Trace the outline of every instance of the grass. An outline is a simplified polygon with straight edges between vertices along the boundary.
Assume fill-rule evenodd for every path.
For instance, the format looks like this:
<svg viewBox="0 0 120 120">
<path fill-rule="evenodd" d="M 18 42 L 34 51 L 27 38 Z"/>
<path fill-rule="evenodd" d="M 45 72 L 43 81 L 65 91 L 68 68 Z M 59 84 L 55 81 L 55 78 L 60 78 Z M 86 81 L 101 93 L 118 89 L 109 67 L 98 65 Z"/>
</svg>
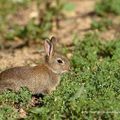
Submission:
<svg viewBox="0 0 120 120">
<path fill-rule="evenodd" d="M 43 119 L 52 119 L 56 120 L 61 119 L 69 119 L 73 120 L 82 119 L 80 120 L 87 119 L 100 119 L 98 118 L 109 120 L 115 120 L 120 119 L 119 111 L 120 107 L 119 100 L 120 102 L 120 86 L 119 88 L 120 82 L 120 60 L 119 62 L 120 57 L 119 52 L 120 54 L 120 40 L 113 41 L 107 42 L 101 42 L 97 36 L 92 34 L 93 35 L 88 35 L 80 42 L 76 43 L 74 55 L 71 61 L 72 71 L 67 74 L 65 74 L 62 78 L 61 84 L 59 86 L 56 91 L 54 91 L 52 95 L 48 95 L 44 97 L 41 101 L 41 105 L 34 107 L 28 105 L 30 100 L 31 100 L 31 96 L 30 92 L 26 89 L 22 89 L 17 93 L 10 92 L 6 92 L 0 96 L 1 109 L 0 110 L 1 120 L 3 115 L 7 118 L 16 119 L 19 114 L 15 106 L 16 104 L 23 108 L 27 111 L 27 116 L 24 120 L 34 119 L 32 120 Z"/>
<path fill-rule="evenodd" d="M 112 13 L 116 15 L 120 15 L 120 1 L 118 0 L 102 0 L 96 4 L 95 9 L 96 13 L 99 15 L 103 16 L 107 13 Z"/>
<path fill-rule="evenodd" d="M 105 18 L 98 20 L 93 20 L 91 24 L 91 29 L 96 30 L 96 29 L 100 31 L 105 31 L 112 27 L 112 20 Z"/>
<path fill-rule="evenodd" d="M 19 118 L 19 109 L 17 108 L 24 108 L 26 110 L 28 107 L 28 103 L 29 103 L 31 99 L 31 95 L 27 88 L 21 88 L 18 92 L 6 91 L 2 94 L 0 96 L 0 120 L 7 120 L 5 119 L 13 120 Z"/>
</svg>

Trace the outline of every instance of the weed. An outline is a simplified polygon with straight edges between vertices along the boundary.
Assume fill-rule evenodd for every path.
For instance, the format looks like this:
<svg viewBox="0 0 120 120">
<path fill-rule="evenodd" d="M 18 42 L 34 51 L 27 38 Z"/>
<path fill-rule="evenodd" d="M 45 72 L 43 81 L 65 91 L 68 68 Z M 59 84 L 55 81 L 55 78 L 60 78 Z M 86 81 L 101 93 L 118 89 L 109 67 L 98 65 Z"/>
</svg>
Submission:
<svg viewBox="0 0 120 120">
<path fill-rule="evenodd" d="M 101 31 L 104 31 L 108 29 L 112 26 L 112 20 L 105 18 L 98 21 L 94 20 L 93 21 L 91 24 L 91 28 L 93 29 L 97 29 Z"/>
<path fill-rule="evenodd" d="M 0 107 L 0 120 L 8 120 L 6 119 L 12 120 L 16 120 L 18 118 L 18 114 L 16 110 L 12 107 L 4 105 L 5 106 Z"/>
<path fill-rule="evenodd" d="M 102 0 L 96 4 L 95 10 L 98 15 L 104 16 L 106 12 L 107 13 L 111 13 L 119 15 L 120 13 L 120 1 L 118 0 Z"/>
</svg>

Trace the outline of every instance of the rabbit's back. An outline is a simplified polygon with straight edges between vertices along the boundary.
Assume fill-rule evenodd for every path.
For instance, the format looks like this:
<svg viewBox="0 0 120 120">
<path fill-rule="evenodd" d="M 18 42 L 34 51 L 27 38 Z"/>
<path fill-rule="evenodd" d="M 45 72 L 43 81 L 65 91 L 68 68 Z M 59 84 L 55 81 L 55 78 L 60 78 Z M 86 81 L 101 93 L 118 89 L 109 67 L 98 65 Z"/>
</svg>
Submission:
<svg viewBox="0 0 120 120">
<path fill-rule="evenodd" d="M 58 76 L 54 74 L 44 65 L 38 65 L 40 66 L 32 67 L 17 67 L 6 70 L 1 73 L 0 74 L 0 91 L 2 91 L 6 89 L 11 89 L 17 91 L 21 88 L 19 87 L 24 87 L 24 86 L 28 88 L 33 93 L 44 93 L 51 92 L 48 90 L 50 90 L 52 86 L 56 86 L 58 82 Z M 53 88 L 54 90 L 54 87 Z"/>
<path fill-rule="evenodd" d="M 14 68 L 13 68 L 6 70 L 1 73 L 0 74 L 0 91 L 1 89 L 3 90 L 8 88 L 9 89 L 18 90 L 21 88 L 19 87 L 26 86 L 31 89 L 31 87 L 30 87 L 33 81 L 33 79 L 31 82 L 31 78 L 33 71 L 33 69 L 29 67 L 16 67 Z M 33 85 L 32 87 L 34 87 Z"/>
<path fill-rule="evenodd" d="M 26 78 L 27 77 L 31 77 L 29 76 L 31 75 L 27 76 L 29 72 L 32 73 L 32 69 L 29 67 L 13 67 L 15 68 L 11 68 L 4 71 L 0 73 L 0 82 L 1 80 L 5 80 L 9 79 L 7 80 L 12 79 L 16 79 L 16 77 L 18 82 L 18 79 L 24 79 L 24 76 Z"/>
</svg>

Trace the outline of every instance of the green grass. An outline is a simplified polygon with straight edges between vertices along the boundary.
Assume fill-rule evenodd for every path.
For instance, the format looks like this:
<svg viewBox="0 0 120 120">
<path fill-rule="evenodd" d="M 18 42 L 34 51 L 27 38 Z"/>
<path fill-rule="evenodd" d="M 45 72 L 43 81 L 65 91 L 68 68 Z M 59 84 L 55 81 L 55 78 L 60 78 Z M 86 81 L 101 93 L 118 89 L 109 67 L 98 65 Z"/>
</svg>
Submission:
<svg viewBox="0 0 120 120">
<path fill-rule="evenodd" d="M 75 45 L 74 55 L 71 61 L 72 71 L 67 74 L 65 74 L 62 78 L 61 84 L 59 86 L 56 91 L 54 91 L 51 95 L 47 95 L 41 100 L 41 105 L 34 107 L 28 106 L 26 109 L 27 103 L 28 105 L 31 98 L 31 94 L 25 89 L 22 89 L 19 93 L 8 92 L 1 95 L 0 99 L 1 107 L 0 114 L 2 117 L 4 114 L 7 119 L 11 114 L 11 118 L 16 118 L 18 111 L 16 111 L 14 103 L 23 108 L 28 112 L 26 120 L 36 120 L 40 119 L 44 120 L 48 119 L 59 120 L 64 119 L 79 120 L 77 119 L 85 120 L 89 119 L 90 120 L 101 118 L 107 120 L 120 120 L 120 113 L 119 115 L 120 107 L 120 53 L 120 39 L 114 41 L 106 42 L 100 41 L 96 35 L 87 35 L 82 41 L 78 41 Z"/>
<path fill-rule="evenodd" d="M 98 20 L 93 20 L 91 24 L 91 28 L 94 30 L 98 29 L 100 31 L 105 31 L 109 29 L 111 26 L 112 28 L 112 20 L 105 18 Z"/>
<path fill-rule="evenodd" d="M 28 109 L 28 105 L 31 99 L 31 94 L 28 90 L 27 88 L 21 88 L 18 92 L 6 91 L 2 94 L 0 94 L 0 120 L 8 120 L 6 119 L 13 120 L 17 120 L 15 119 L 19 118 L 19 110 L 17 109 L 22 108 L 26 110 Z"/>
<path fill-rule="evenodd" d="M 103 16 L 107 13 L 112 13 L 116 15 L 120 15 L 120 0 L 102 0 L 96 4 L 95 9 L 96 13 L 99 15 Z"/>
</svg>

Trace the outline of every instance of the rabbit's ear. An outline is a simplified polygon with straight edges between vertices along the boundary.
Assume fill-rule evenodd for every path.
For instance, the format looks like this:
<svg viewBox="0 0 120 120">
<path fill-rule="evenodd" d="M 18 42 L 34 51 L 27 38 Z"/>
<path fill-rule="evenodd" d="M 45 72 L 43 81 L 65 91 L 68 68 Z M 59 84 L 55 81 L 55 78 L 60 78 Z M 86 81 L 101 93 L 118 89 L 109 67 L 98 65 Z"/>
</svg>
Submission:
<svg viewBox="0 0 120 120">
<path fill-rule="evenodd" d="M 57 42 L 57 40 L 53 35 L 50 40 L 50 41 L 54 46 Z"/>
<path fill-rule="evenodd" d="M 44 46 L 45 50 L 46 53 L 48 57 L 51 57 L 53 53 L 53 45 L 49 40 L 45 40 Z"/>
<path fill-rule="evenodd" d="M 50 42 L 53 48 L 53 51 L 55 51 L 55 49 L 57 42 L 57 40 L 53 35 L 50 40 Z"/>
</svg>

